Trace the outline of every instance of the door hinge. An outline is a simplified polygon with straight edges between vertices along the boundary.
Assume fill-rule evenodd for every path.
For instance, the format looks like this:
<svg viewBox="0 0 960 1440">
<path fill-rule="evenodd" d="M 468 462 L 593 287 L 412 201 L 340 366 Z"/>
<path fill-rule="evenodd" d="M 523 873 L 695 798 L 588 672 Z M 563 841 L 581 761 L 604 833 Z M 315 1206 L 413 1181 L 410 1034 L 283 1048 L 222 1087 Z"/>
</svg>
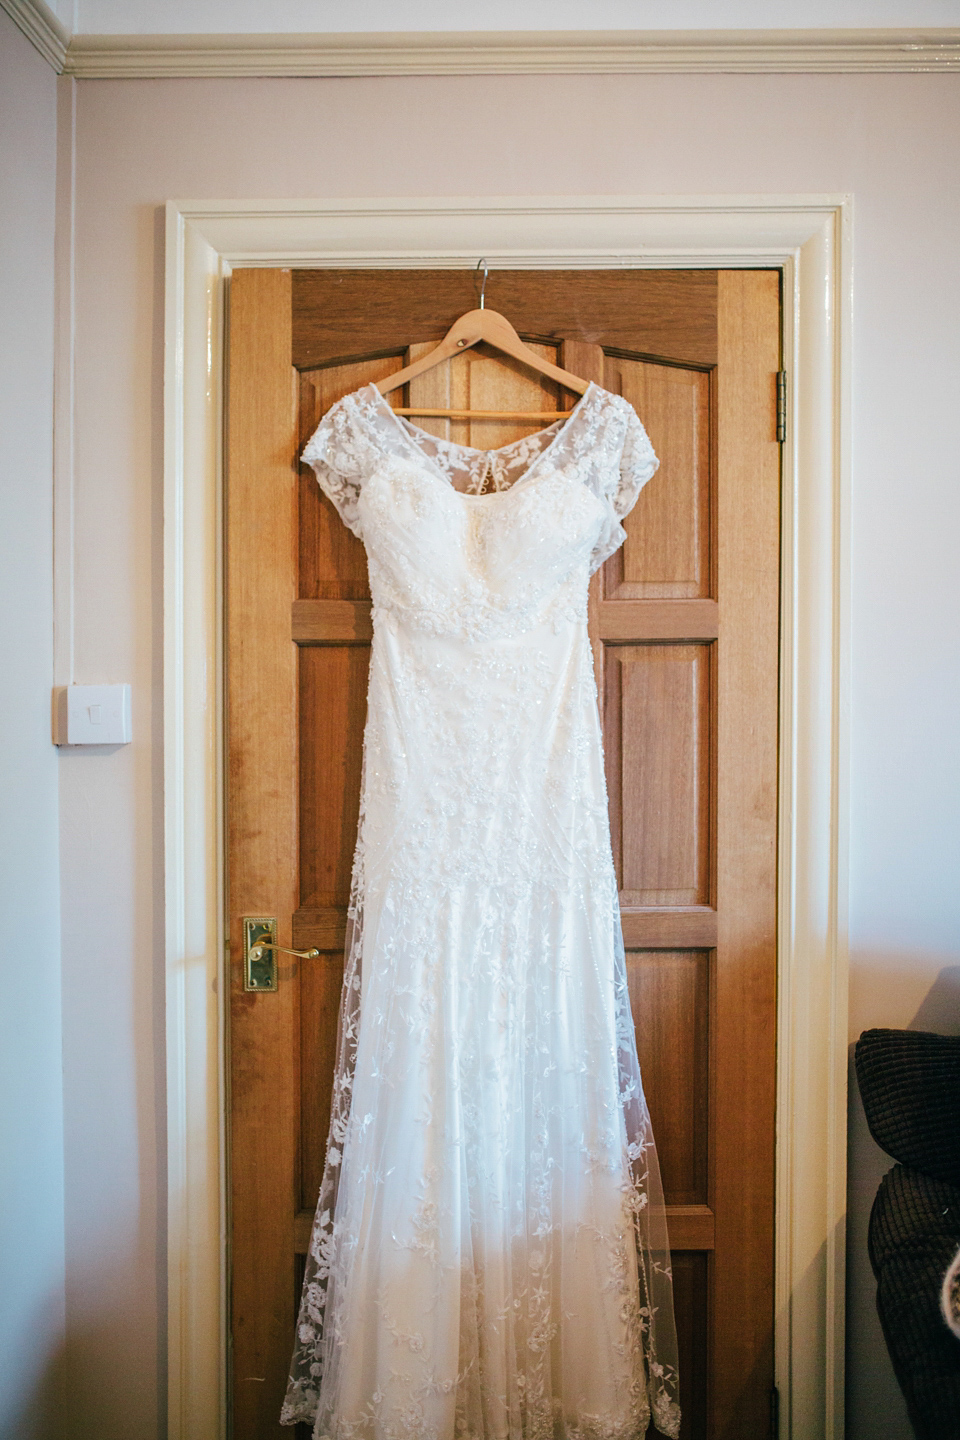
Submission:
<svg viewBox="0 0 960 1440">
<path fill-rule="evenodd" d="M 779 443 L 784 443 L 786 439 L 787 399 L 787 375 L 785 370 L 777 371 L 776 382 L 776 438 Z"/>
<path fill-rule="evenodd" d="M 779 1414 L 780 1408 L 779 1395 L 779 1391 L 778 1387 L 774 1386 L 771 1391 L 770 1398 L 770 1440 L 779 1440 L 780 1430 Z"/>
</svg>

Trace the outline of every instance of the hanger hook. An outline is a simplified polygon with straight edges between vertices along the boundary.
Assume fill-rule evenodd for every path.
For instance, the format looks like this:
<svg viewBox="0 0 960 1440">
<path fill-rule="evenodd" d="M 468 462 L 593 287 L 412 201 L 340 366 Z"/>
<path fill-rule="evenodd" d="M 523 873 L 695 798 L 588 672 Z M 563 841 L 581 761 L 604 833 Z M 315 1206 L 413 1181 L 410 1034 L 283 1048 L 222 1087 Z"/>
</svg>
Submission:
<svg viewBox="0 0 960 1440">
<path fill-rule="evenodd" d="M 479 272 L 481 265 L 483 268 L 483 279 L 481 289 L 479 304 L 480 310 L 484 309 L 485 295 L 485 291 L 489 270 L 487 262 L 485 258 L 481 258 L 478 262 L 475 270 Z"/>
</svg>

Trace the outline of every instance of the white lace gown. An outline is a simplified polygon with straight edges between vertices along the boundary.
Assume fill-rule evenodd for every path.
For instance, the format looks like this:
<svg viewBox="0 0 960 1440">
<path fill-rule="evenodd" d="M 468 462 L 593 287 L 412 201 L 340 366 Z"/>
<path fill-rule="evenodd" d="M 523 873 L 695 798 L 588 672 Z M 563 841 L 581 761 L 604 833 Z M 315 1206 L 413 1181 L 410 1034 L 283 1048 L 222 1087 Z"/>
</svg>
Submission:
<svg viewBox="0 0 960 1440">
<path fill-rule="evenodd" d="M 303 452 L 323 489 L 367 550 L 374 620 L 362 789 L 331 1124 L 283 1423 L 306 1421 L 323 1440 L 635 1440 L 653 1420 L 664 1435 L 678 1436 L 676 1345 L 664 1207 L 627 994 L 587 612 L 588 577 L 625 539 L 620 522 L 659 463 L 630 404 L 592 384 L 565 422 L 490 453 L 438 440 L 398 417 L 372 384 L 332 406 Z"/>
</svg>

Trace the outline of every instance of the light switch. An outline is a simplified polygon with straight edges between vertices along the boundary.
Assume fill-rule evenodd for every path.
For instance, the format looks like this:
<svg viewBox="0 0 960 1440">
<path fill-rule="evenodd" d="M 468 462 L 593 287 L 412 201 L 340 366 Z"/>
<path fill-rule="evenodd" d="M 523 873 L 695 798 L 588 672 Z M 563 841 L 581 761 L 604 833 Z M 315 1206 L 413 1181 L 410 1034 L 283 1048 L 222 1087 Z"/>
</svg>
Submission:
<svg viewBox="0 0 960 1440">
<path fill-rule="evenodd" d="M 75 685 L 57 688 L 54 699 L 54 742 L 59 745 L 116 745 L 129 743 L 131 739 L 131 688 L 129 684 L 91 686 Z"/>
</svg>

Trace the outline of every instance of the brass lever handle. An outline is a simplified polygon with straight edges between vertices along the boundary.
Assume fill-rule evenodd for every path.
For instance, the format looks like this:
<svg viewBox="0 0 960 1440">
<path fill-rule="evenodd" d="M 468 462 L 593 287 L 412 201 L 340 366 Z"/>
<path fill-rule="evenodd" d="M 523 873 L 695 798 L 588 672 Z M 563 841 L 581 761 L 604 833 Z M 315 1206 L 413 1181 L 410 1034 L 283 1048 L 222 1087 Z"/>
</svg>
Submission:
<svg viewBox="0 0 960 1440">
<path fill-rule="evenodd" d="M 277 993 L 279 978 L 276 957 L 278 953 L 288 954 L 298 958 L 315 958 L 321 953 L 318 949 L 296 950 L 280 946 L 276 942 L 278 931 L 278 920 L 276 916 L 243 916 L 242 920 L 243 926 L 243 987 L 246 992 Z"/>
<path fill-rule="evenodd" d="M 249 948 L 249 957 L 253 962 L 262 959 L 264 950 L 271 950 L 301 958 L 317 958 L 321 952 L 315 948 L 304 950 L 296 950 L 261 941 Z"/>
</svg>

